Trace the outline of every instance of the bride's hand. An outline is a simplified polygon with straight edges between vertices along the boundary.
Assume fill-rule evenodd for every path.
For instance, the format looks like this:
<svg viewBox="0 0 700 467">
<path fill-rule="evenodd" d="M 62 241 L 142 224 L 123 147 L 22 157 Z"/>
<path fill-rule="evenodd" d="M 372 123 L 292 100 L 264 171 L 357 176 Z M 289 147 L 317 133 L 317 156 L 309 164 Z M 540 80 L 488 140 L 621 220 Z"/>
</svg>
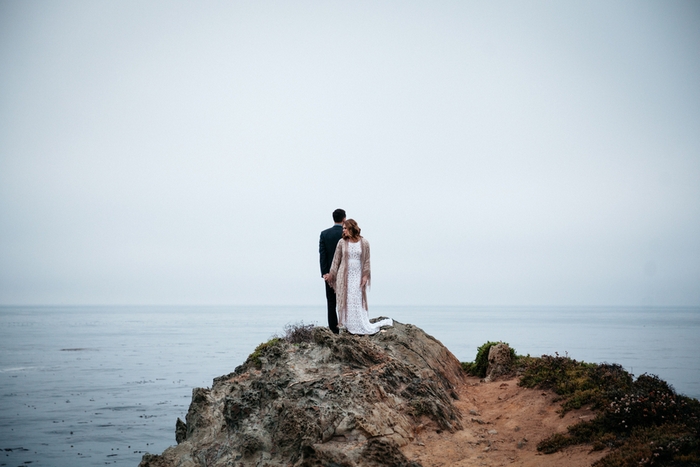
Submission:
<svg viewBox="0 0 700 467">
<path fill-rule="evenodd" d="M 367 276 L 363 276 L 361 279 L 361 286 L 363 289 L 366 285 L 368 281 L 368 277 Z"/>
</svg>

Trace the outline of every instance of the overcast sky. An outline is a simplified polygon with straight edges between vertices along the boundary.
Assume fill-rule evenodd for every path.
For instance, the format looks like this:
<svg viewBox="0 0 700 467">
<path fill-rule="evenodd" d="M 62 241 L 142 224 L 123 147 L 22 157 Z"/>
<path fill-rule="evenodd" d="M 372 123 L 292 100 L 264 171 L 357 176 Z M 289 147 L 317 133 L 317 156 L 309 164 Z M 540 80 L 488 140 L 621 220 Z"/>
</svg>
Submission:
<svg viewBox="0 0 700 467">
<path fill-rule="evenodd" d="M 359 224 L 372 247 L 371 305 L 700 305 L 700 3 L 695 1 L 479 2 L 457 1 L 278 1 L 274 2 L 0 1 L 0 304 L 326 304 L 318 262 L 318 233 L 332 224 L 331 211 L 342 206 Z"/>
</svg>

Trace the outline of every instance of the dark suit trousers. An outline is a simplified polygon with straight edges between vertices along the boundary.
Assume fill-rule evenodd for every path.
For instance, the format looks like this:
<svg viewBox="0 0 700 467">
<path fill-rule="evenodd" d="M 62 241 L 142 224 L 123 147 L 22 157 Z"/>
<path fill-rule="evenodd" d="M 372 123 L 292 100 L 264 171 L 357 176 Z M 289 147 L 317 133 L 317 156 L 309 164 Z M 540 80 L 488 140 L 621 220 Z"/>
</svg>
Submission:
<svg viewBox="0 0 700 467">
<path fill-rule="evenodd" d="M 328 321 L 329 329 L 336 334 L 339 333 L 338 325 L 338 321 L 336 311 L 336 295 L 334 289 L 329 286 L 327 282 L 324 281 L 325 286 L 326 290 L 326 294 L 328 310 Z"/>
</svg>

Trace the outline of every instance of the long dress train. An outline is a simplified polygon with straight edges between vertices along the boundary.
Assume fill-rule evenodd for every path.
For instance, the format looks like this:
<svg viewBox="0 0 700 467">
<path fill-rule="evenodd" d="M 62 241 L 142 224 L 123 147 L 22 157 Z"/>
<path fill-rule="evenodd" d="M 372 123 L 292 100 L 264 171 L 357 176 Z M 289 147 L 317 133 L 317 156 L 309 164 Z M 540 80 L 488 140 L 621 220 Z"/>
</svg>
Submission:
<svg viewBox="0 0 700 467">
<path fill-rule="evenodd" d="M 347 312 L 347 320 L 345 324 L 347 331 L 353 334 L 374 334 L 378 332 L 382 326 L 393 326 L 393 320 L 388 318 L 375 323 L 370 323 L 367 310 L 363 309 L 362 303 L 361 276 L 362 271 L 361 258 L 361 242 L 351 243 L 349 242 L 348 246 L 347 283 L 347 298 L 346 302 Z"/>
</svg>

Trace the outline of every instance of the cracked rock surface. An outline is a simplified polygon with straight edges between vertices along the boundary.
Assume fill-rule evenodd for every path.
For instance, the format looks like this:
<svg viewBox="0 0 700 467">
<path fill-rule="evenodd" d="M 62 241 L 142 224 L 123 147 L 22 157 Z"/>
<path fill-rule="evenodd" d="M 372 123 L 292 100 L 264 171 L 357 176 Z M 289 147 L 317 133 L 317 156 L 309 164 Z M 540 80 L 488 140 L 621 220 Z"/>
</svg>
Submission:
<svg viewBox="0 0 700 467">
<path fill-rule="evenodd" d="M 233 373 L 216 378 L 211 389 L 195 388 L 185 423 L 177 421 L 177 446 L 169 447 L 160 455 L 145 454 L 139 467 L 223 467 L 332 466 L 336 467 L 385 466 L 420 467 L 419 462 L 407 460 L 399 448 L 414 440 L 416 433 L 431 429 L 441 432 L 454 432 L 462 429 L 462 417 L 454 402 L 465 378 L 459 362 L 442 344 L 416 326 L 395 322 L 394 326 L 372 336 L 336 335 L 323 327 L 314 328 L 310 342 L 291 344 L 283 340 L 272 340 L 261 346 Z"/>
</svg>

